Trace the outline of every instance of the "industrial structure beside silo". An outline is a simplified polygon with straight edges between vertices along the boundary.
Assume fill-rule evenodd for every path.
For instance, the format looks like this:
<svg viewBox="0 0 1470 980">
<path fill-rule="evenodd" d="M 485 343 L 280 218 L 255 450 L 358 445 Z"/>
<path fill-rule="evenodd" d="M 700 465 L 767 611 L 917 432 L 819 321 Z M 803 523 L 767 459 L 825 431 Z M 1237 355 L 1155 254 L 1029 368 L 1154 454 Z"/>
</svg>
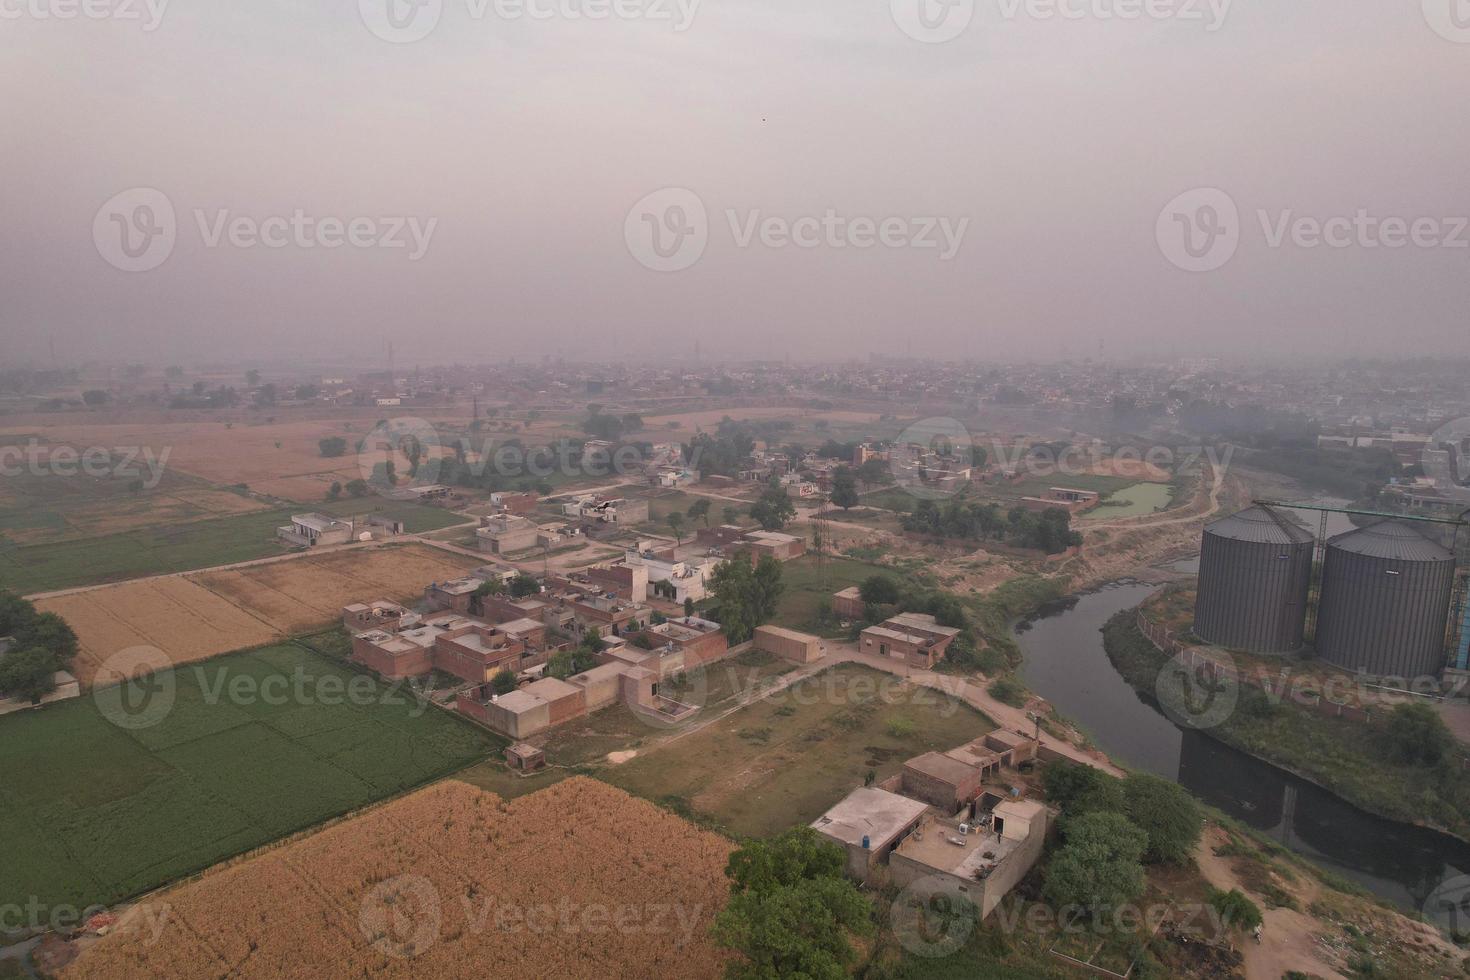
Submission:
<svg viewBox="0 0 1470 980">
<path fill-rule="evenodd" d="M 1315 542 L 1313 533 L 1291 516 L 1272 508 L 1258 505 L 1207 525 L 1203 534 L 1193 632 L 1206 642 L 1227 648 L 1259 653 L 1290 653 L 1303 647 Z"/>
<path fill-rule="evenodd" d="M 1335 666 L 1377 677 L 1405 677 L 1439 676 L 1445 665 L 1447 624 L 1455 581 L 1455 554 L 1405 523 L 1388 520 L 1329 538 L 1326 546 L 1315 638 L 1318 657 Z"/>
</svg>

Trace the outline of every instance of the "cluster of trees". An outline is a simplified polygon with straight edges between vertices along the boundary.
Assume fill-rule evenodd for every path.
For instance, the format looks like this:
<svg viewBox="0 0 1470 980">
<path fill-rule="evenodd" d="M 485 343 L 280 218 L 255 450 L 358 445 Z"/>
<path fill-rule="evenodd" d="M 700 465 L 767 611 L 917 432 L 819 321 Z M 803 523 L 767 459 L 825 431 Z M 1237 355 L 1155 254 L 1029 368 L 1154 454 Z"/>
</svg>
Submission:
<svg viewBox="0 0 1470 980">
<path fill-rule="evenodd" d="M 1322 428 L 1316 420 L 1299 413 L 1284 412 L 1253 404 L 1240 405 L 1196 399 L 1182 405 L 1179 414 L 1180 425 L 1189 432 L 1222 438 L 1245 446 L 1264 449 L 1276 448 L 1315 449 Z"/>
<path fill-rule="evenodd" d="M 712 934 L 721 945 L 741 955 L 726 968 L 730 980 L 768 980 L 780 977 L 798 977 L 810 980 L 847 980 L 858 957 L 851 940 L 872 932 L 872 905 L 844 875 L 846 856 L 840 848 L 824 840 L 810 827 L 799 827 L 771 840 L 754 840 L 732 853 L 725 872 L 731 883 L 731 900 L 716 918 Z"/>
<path fill-rule="evenodd" d="M 582 424 L 581 429 L 593 438 L 610 441 L 618 441 L 628 434 L 641 430 L 645 426 L 642 417 L 634 412 L 621 415 L 603 414 L 603 406 L 596 404 L 588 404 L 588 417 Z"/>
<path fill-rule="evenodd" d="M 348 444 L 345 438 L 333 436 L 319 440 L 319 450 L 322 457 L 331 458 L 339 457 L 345 454 Z"/>
<path fill-rule="evenodd" d="M 219 386 L 209 391 L 204 381 L 196 381 L 188 393 L 180 393 L 173 396 L 169 402 L 168 407 L 174 409 L 209 409 L 235 407 L 239 402 L 241 396 L 233 386 Z"/>
<path fill-rule="evenodd" d="M 1188 865 L 1203 830 L 1203 815 L 1197 802 L 1179 785 L 1151 774 L 1135 772 L 1120 780 L 1090 766 L 1056 762 L 1047 766 L 1042 777 L 1048 801 L 1062 808 L 1060 828 L 1064 842 L 1046 867 L 1044 895 L 1055 907 L 1073 910 L 1085 917 L 1103 917 L 1120 906 L 1140 898 L 1146 887 L 1144 864 Z"/>
<path fill-rule="evenodd" d="M 701 433 L 684 446 L 684 457 L 702 478 L 712 476 L 733 477 L 737 475 L 743 461 L 749 457 L 755 446 L 756 439 L 753 433 L 743 426 L 736 425 L 716 435 Z"/>
<path fill-rule="evenodd" d="M 367 496 L 371 491 L 369 484 L 363 478 L 355 478 L 344 484 L 339 481 L 333 481 L 327 492 L 327 499 L 334 501 L 340 499 L 344 491 L 352 498 L 361 498 Z"/>
<path fill-rule="evenodd" d="M 709 514 L 712 502 L 707 498 L 699 498 L 688 508 L 687 512 L 675 511 L 670 512 L 666 519 L 675 536 L 678 543 L 682 543 L 682 534 L 687 520 L 702 520 L 705 527 L 710 527 Z"/>
<path fill-rule="evenodd" d="M 1050 508 L 1039 513 L 1017 506 L 1004 514 L 998 504 L 973 502 L 959 495 L 941 504 L 931 500 L 921 500 L 912 513 L 902 515 L 901 524 L 905 530 L 944 538 L 981 542 L 988 540 L 1004 541 L 1018 547 L 1038 549 L 1048 554 L 1056 554 L 1083 543 L 1081 533 L 1071 530 L 1071 514 L 1063 508 Z"/>
<path fill-rule="evenodd" d="M 69 670 L 78 650 L 77 638 L 65 621 L 54 613 L 38 613 L 30 602 L 7 592 L 0 592 L 0 636 L 11 636 L 14 642 L 10 650 L 0 656 L 0 696 L 17 698 L 35 703 L 55 690 L 54 674 L 59 671 Z"/>
<path fill-rule="evenodd" d="M 756 628 L 770 621 L 775 615 L 785 589 L 780 563 L 767 555 L 754 566 L 740 558 L 724 562 L 715 569 L 710 581 L 710 591 L 715 601 L 713 616 L 721 625 L 729 643 L 734 646 L 750 639 Z"/>
<path fill-rule="evenodd" d="M 562 680 L 596 667 L 599 661 L 597 655 L 605 646 L 596 630 L 592 629 L 585 634 L 581 643 L 573 648 L 557 652 L 549 658 L 545 672 L 547 676 Z"/>
</svg>

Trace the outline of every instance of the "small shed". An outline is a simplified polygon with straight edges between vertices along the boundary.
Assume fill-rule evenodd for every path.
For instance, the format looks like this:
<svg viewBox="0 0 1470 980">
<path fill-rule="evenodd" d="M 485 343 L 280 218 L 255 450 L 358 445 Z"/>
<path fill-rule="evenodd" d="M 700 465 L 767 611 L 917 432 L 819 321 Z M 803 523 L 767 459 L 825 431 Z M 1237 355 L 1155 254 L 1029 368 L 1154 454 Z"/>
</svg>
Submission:
<svg viewBox="0 0 1470 980">
<path fill-rule="evenodd" d="M 511 768 L 525 772 L 532 772 L 544 768 L 546 764 L 545 755 L 543 750 L 527 743 L 519 742 L 512 745 L 505 750 L 505 758 L 507 763 Z"/>
</svg>

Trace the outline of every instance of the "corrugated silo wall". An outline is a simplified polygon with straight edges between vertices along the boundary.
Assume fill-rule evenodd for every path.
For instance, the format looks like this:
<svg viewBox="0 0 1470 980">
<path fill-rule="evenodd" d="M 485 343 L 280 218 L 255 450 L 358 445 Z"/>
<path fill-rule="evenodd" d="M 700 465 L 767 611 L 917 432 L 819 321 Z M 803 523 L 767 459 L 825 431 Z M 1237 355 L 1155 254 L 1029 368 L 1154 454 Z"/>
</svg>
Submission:
<svg viewBox="0 0 1470 980">
<path fill-rule="evenodd" d="M 1203 535 L 1194 630 L 1201 639 L 1223 647 L 1261 653 L 1287 653 L 1302 648 L 1314 543 L 1282 544 L 1243 541 L 1208 533 Z"/>
<path fill-rule="evenodd" d="M 1363 671 L 1370 675 L 1412 678 L 1439 674 L 1445 662 L 1445 637 L 1455 573 L 1454 561 L 1410 561 L 1367 556 L 1329 546 L 1324 566 L 1316 635 L 1317 654 L 1326 661 L 1352 671 Z"/>
</svg>

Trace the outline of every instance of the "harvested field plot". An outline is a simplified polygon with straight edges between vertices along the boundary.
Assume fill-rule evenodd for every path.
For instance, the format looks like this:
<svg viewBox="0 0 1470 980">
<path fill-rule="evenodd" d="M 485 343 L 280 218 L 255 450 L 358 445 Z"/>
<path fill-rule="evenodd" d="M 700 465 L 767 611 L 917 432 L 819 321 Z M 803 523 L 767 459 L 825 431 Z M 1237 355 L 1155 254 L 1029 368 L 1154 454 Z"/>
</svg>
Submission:
<svg viewBox="0 0 1470 980">
<path fill-rule="evenodd" d="M 188 663 L 328 625 L 339 617 L 343 604 L 380 597 L 402 600 L 413 598 L 430 582 L 454 577 L 475 566 L 475 560 L 415 544 L 299 557 L 243 569 L 125 583 L 37 601 L 38 610 L 58 613 L 74 628 L 81 646 L 75 673 L 88 686 L 98 666 L 113 654 L 137 645 L 160 649 L 174 665 Z"/>
<path fill-rule="evenodd" d="M 871 768 L 880 780 L 899 771 L 905 760 L 930 750 L 947 750 L 993 730 L 994 724 L 972 707 L 936 691 L 896 686 L 895 679 L 862 666 L 842 665 L 805 679 L 788 691 L 754 703 L 693 734 L 654 748 L 630 761 L 601 771 L 599 777 L 638 795 L 657 801 L 679 801 L 740 835 L 767 836 L 814 820 L 862 781 Z"/>
<path fill-rule="evenodd" d="M 171 710 L 157 724 L 129 732 L 107 720 L 91 697 L 0 718 L 0 839 L 5 841 L 6 860 L 0 863 L 0 904 L 35 899 L 47 907 L 115 902 L 349 810 L 462 768 L 495 746 L 495 740 L 452 717 L 295 645 L 261 649 L 174 671 L 175 692 Z M 242 680 L 262 694 L 243 698 L 228 693 Z M 270 696 L 269 677 L 291 696 Z"/>
<path fill-rule="evenodd" d="M 69 980 L 118 980 L 238 975 L 294 978 L 411 977 L 720 977 L 725 959 L 706 934 L 729 891 L 723 872 L 732 843 L 602 783 L 577 777 L 510 802 L 456 781 L 445 782 L 160 896 L 171 913 L 156 941 L 140 916 L 86 951 L 62 973 Z"/>
<path fill-rule="evenodd" d="M 219 572 L 206 572 L 193 577 L 199 584 L 273 626 L 282 633 L 295 633 L 323 626 L 339 618 L 344 604 L 380 597 L 403 600 L 417 596 L 431 582 L 457 577 L 478 564 L 474 559 L 416 544 L 406 546 L 350 551 Z"/>
</svg>

